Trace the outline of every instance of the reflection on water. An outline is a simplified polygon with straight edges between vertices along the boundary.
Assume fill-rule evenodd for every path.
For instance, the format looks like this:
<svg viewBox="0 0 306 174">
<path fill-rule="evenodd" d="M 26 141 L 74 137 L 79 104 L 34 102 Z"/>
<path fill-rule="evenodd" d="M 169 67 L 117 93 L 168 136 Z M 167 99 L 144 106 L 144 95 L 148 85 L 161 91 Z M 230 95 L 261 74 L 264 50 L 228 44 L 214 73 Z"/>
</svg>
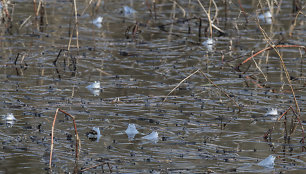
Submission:
<svg viewBox="0 0 306 174">
<path fill-rule="evenodd" d="M 77 1 L 78 20 L 76 33 L 72 5 L 70 1 L 44 1 L 40 12 L 35 13 L 33 1 L 19 0 L 5 6 L 1 3 L 3 19 L 0 28 L 0 74 L 1 116 L 11 112 L 19 120 L 7 127 L 7 120 L 0 119 L 0 173 L 43 173 L 48 166 L 48 154 L 50 150 L 50 135 L 55 109 L 60 108 L 75 116 L 78 131 L 81 141 L 81 152 L 79 156 L 78 167 L 87 168 L 107 161 L 115 173 L 195 173 L 216 172 L 220 173 L 235 172 L 270 172 L 303 171 L 306 159 L 303 154 L 302 129 L 291 109 L 287 110 L 290 106 L 297 112 L 291 90 L 279 57 L 274 50 L 264 51 L 240 67 L 241 72 L 235 67 L 247 58 L 268 46 L 267 42 L 279 43 L 288 45 L 303 44 L 306 36 L 301 15 L 292 14 L 292 1 L 284 1 L 268 11 L 266 2 L 258 4 L 258 1 L 225 3 L 229 1 L 216 1 L 218 12 L 212 3 L 211 12 L 212 27 L 198 1 L 151 1 L 96 1 Z M 60 113 L 55 126 L 53 172 L 72 172 L 75 166 L 74 159 L 75 140 L 71 119 Z M 303 59 L 305 55 L 304 50 L 296 48 L 278 48 L 286 66 L 301 112 L 301 124 L 304 124 L 305 77 Z M 263 168 L 257 164 L 270 154 L 277 156 L 272 168 Z M 85 134 L 93 130 L 100 132 L 94 142 Z M 101 172 L 101 166 L 88 170 L 88 172 Z M 203 5 L 208 12 L 209 2 L 203 1 Z M 127 125 L 138 128 L 127 132 Z M 287 115 L 279 121 L 275 120 L 288 111 Z M 205 73 L 206 77 L 202 75 L 198 69 Z M 104 171 L 108 173 L 108 167 L 104 167 Z M 267 10 L 272 17 L 266 15 Z M 79 48 L 76 41 L 78 36 Z"/>
</svg>

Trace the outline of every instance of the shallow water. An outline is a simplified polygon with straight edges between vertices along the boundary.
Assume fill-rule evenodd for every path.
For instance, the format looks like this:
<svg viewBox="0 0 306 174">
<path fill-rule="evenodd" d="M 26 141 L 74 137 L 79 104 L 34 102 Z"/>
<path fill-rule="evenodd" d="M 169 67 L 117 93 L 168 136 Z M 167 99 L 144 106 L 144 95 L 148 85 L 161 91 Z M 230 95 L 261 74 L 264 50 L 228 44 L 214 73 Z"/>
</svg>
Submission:
<svg viewBox="0 0 306 174">
<path fill-rule="evenodd" d="M 76 35 L 74 34 L 70 51 L 62 51 L 56 64 L 53 64 L 61 49 L 66 49 L 69 41 L 69 25 L 73 26 L 72 5 L 69 1 L 48 1 L 45 6 L 46 14 L 43 23 L 39 25 L 40 15 L 36 21 L 33 9 L 33 1 L 15 0 L 12 27 L 1 23 L 0 44 L 1 49 L 0 62 L 0 74 L 1 116 L 12 112 L 17 120 L 12 124 L 7 124 L 5 120 L 0 119 L 0 173 L 44 173 L 48 167 L 51 138 L 51 127 L 56 109 L 60 108 L 75 116 L 78 131 L 82 144 L 78 164 L 79 169 L 99 164 L 101 160 L 109 163 L 114 173 L 200 173 L 212 171 L 220 173 L 233 172 L 265 173 L 278 172 L 287 172 L 304 173 L 306 164 L 305 152 L 301 148 L 306 145 L 300 143 L 302 136 L 301 126 L 295 121 L 291 126 L 292 112 L 287 113 L 287 122 L 275 120 L 275 116 L 264 116 L 269 109 L 277 108 L 279 113 L 283 113 L 290 105 L 295 109 L 294 101 L 278 56 L 274 51 L 267 51 L 254 58 L 262 73 L 256 67 L 253 60 L 239 68 L 246 73 L 236 71 L 234 67 L 256 52 L 268 46 L 256 22 L 257 1 L 244 2 L 243 7 L 248 16 L 246 21 L 237 3 L 228 4 L 227 9 L 221 1 L 216 1 L 218 6 L 218 20 L 214 23 L 227 34 L 213 33 L 214 45 L 202 45 L 208 38 L 205 29 L 208 25 L 207 19 L 197 1 L 177 1 L 185 9 L 188 20 L 184 22 L 183 11 L 170 1 L 159 1 L 156 5 L 156 20 L 151 4 L 147 5 L 144 1 L 104 1 L 96 12 L 91 4 L 82 15 L 89 2 L 78 1 L 79 43 L 79 53 L 76 47 Z M 72 120 L 60 113 L 55 128 L 53 172 L 73 172 L 75 165 L 74 151 L 75 145 Z M 287 36 L 293 19 L 291 1 L 283 1 L 281 11 L 273 17 L 271 25 L 261 19 L 259 23 L 276 44 L 280 40 L 285 44 L 296 44 L 305 46 L 305 32 L 302 17 L 298 17 L 292 37 Z M 301 121 L 304 126 L 305 89 L 304 51 L 297 48 L 279 48 L 287 67 L 301 112 Z M 167 94 L 186 77 L 199 69 L 205 73 L 213 82 L 233 98 L 228 98 L 199 72 L 185 81 L 166 98 Z M 256 165 L 270 155 L 277 155 L 274 168 L 266 168 Z M 100 127 L 102 136 L 98 141 L 92 141 L 85 135 L 94 127 Z M 124 133 L 129 123 L 134 123 L 139 132 L 132 140 Z M 85 87 L 96 81 L 100 81 L 102 89 L 94 94 Z M 141 138 L 154 131 L 158 132 L 159 138 L 157 142 Z M 191 17 L 199 17 L 203 18 L 201 38 L 198 34 L 199 20 Z M 92 21 L 103 15 L 102 27 L 94 25 Z M 124 14 L 123 6 L 130 6 L 136 13 Z M 271 138 L 264 140 L 263 135 L 274 126 Z M 139 32 L 134 36 L 132 29 L 137 21 Z M 101 166 L 87 171 L 88 173 L 101 172 Z M 240 111 L 231 99 L 235 100 L 241 107 Z M 291 132 L 290 141 L 283 137 Z M 103 168 L 107 173 L 109 168 L 105 164 Z M 20 26 L 30 16 L 28 22 Z M 203 4 L 208 8 L 209 4 Z"/>
</svg>

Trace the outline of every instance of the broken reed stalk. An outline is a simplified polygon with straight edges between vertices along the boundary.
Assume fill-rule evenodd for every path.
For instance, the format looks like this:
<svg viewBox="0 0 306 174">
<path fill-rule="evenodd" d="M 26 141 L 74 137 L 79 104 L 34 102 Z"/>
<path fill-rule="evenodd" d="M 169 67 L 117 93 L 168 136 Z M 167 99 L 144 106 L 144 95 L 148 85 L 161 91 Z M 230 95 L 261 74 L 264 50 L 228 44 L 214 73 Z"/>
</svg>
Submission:
<svg viewBox="0 0 306 174">
<path fill-rule="evenodd" d="M 73 35 L 73 31 L 75 30 L 76 34 L 77 50 L 79 53 L 79 48 L 78 33 L 79 35 L 78 28 L 78 22 L 77 13 L 77 9 L 76 0 L 74 0 L 73 3 L 74 10 L 75 24 L 73 30 L 70 34 L 70 37 L 67 50 L 69 51 L 70 49 L 72 39 Z"/>
<path fill-rule="evenodd" d="M 34 11 L 35 15 L 37 14 L 37 13 L 36 0 L 33 0 Z M 36 16 L 36 17 L 37 17 L 38 16 Z"/>
<path fill-rule="evenodd" d="M 37 5 L 37 9 L 33 9 L 37 11 L 33 11 L 35 12 L 35 15 L 37 18 L 41 8 L 41 2 L 42 4 L 41 0 L 40 0 L 38 6 Z"/>
<path fill-rule="evenodd" d="M 77 162 L 79 156 L 79 152 L 81 147 L 81 144 L 77 130 L 76 124 L 75 121 L 75 117 L 70 114 L 59 108 L 57 108 L 54 118 L 52 126 L 51 137 L 51 142 L 50 153 L 49 166 L 50 170 L 52 166 L 52 155 L 54 146 L 54 142 L 53 140 L 54 136 L 54 132 L 55 124 L 58 113 L 59 110 L 61 112 L 73 119 L 73 123 L 75 132 L 76 144 L 75 155 L 75 159 L 76 161 L 74 162 Z"/>
<path fill-rule="evenodd" d="M 20 25 L 19 30 L 21 30 L 21 29 L 29 20 L 32 16 L 30 15 L 29 17 L 25 19 L 23 23 Z"/>
<path fill-rule="evenodd" d="M 210 15 L 210 6 L 209 8 L 209 12 L 207 12 L 205 8 L 200 1 L 201 0 L 198 0 L 198 2 L 203 10 L 207 16 L 209 23 L 210 38 L 212 39 L 212 21 Z M 211 4 L 211 0 L 210 0 L 210 4 Z"/>
</svg>

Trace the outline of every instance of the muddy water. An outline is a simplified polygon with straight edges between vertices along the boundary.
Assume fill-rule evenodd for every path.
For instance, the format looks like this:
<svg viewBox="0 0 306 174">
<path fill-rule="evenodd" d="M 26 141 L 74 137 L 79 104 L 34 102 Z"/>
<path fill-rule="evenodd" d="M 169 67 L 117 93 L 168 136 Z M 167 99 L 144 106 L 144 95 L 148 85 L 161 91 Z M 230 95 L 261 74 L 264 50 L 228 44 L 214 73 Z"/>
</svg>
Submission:
<svg viewBox="0 0 306 174">
<path fill-rule="evenodd" d="M 288 113 L 287 120 L 275 121 L 275 117 L 264 116 L 269 109 L 277 108 L 279 113 L 283 113 L 289 106 L 295 107 L 294 100 L 278 55 L 273 51 L 264 52 L 240 68 L 243 72 L 235 71 L 235 67 L 252 54 L 268 46 L 267 42 L 256 22 L 256 11 L 260 14 L 268 10 L 264 1 L 262 11 L 255 0 L 242 3 L 247 16 L 240 12 L 239 4 L 232 2 L 226 5 L 221 1 L 217 1 L 218 15 L 214 24 L 225 32 L 213 31 L 214 45 L 201 44 L 209 39 L 207 18 L 197 1 L 179 1 L 181 8 L 170 1 L 158 1 L 155 14 L 151 2 L 137 1 L 102 1 L 100 6 L 96 11 L 94 6 L 82 1 L 77 1 L 79 52 L 77 48 L 76 33 L 73 34 L 70 51 L 66 51 L 74 20 L 71 2 L 66 1 L 48 1 L 44 7 L 46 13 L 35 18 L 32 2 L 19 0 L 10 5 L 12 24 L 2 23 L 0 41 L 1 50 L 0 61 L 0 74 L 1 116 L 12 112 L 17 119 L 11 124 L 1 118 L 0 125 L 0 173 L 44 173 L 48 167 L 51 138 L 51 127 L 56 109 L 60 108 L 75 116 L 78 131 L 81 141 L 81 149 L 77 168 L 87 168 L 107 161 L 115 173 L 159 173 L 248 172 L 253 173 L 290 172 L 301 173 L 305 172 L 306 160 L 300 141 L 302 137 L 302 129 L 293 116 L 292 111 Z M 291 1 L 283 1 L 279 12 L 274 8 L 275 15 L 271 22 L 259 19 L 260 26 L 275 43 L 305 45 L 305 30 L 302 15 L 299 16 L 291 37 L 289 37 L 290 27 L 293 19 Z M 75 166 L 75 146 L 72 120 L 60 113 L 55 127 L 54 152 L 52 169 L 55 173 L 64 172 L 72 172 Z M 301 112 L 302 122 L 304 126 L 305 89 L 305 52 L 296 48 L 281 48 L 279 50 L 287 67 Z M 277 156 L 274 168 L 261 167 L 256 164 L 270 155 Z M 98 140 L 91 140 L 85 135 L 94 127 L 100 127 L 102 137 Z M 129 123 L 134 123 L 139 132 L 132 140 L 124 133 Z M 167 94 L 185 78 L 199 69 L 220 89 L 214 86 L 199 72 L 195 74 L 185 81 L 166 98 Z M 85 87 L 96 81 L 100 81 L 102 89 L 93 93 Z M 158 141 L 145 140 L 142 137 L 156 130 L 159 135 Z M 129 14 L 124 12 L 122 6 L 129 6 L 137 12 Z M 104 17 L 101 26 L 93 24 L 93 20 L 100 16 Z M 264 139 L 263 135 L 274 126 L 270 139 Z M 201 38 L 199 36 L 199 20 L 192 17 L 202 18 Z M 101 172 L 101 166 L 87 171 L 88 173 Z M 137 33 L 133 34 L 136 22 L 138 29 Z M 104 171 L 109 172 L 107 165 L 103 166 Z M 241 107 L 240 112 L 233 100 Z M 56 65 L 52 62 L 58 57 Z M 212 15 L 216 10 L 212 6 Z M 208 9 L 209 3 L 203 5 Z M 254 60 L 260 69 L 256 68 Z M 230 100 L 224 92 L 230 95 Z"/>
</svg>

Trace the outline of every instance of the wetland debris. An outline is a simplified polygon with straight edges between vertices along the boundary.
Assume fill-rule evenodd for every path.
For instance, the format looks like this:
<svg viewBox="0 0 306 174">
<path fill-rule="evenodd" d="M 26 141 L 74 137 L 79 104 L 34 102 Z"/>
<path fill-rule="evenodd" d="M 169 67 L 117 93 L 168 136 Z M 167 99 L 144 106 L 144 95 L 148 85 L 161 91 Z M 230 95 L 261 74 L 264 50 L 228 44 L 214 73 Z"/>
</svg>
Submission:
<svg viewBox="0 0 306 174">
<path fill-rule="evenodd" d="M 257 164 L 260 166 L 270 168 L 274 168 L 274 162 L 276 157 L 272 155 L 269 155 L 269 156 Z"/>
<path fill-rule="evenodd" d="M 156 142 L 158 141 L 158 133 L 155 131 L 152 132 L 152 133 L 141 138 L 145 139 Z"/>
<path fill-rule="evenodd" d="M 129 124 L 128 127 L 125 132 L 128 136 L 129 140 L 132 140 L 135 136 L 135 135 L 139 133 L 137 129 L 136 128 L 135 124 Z"/>
</svg>

